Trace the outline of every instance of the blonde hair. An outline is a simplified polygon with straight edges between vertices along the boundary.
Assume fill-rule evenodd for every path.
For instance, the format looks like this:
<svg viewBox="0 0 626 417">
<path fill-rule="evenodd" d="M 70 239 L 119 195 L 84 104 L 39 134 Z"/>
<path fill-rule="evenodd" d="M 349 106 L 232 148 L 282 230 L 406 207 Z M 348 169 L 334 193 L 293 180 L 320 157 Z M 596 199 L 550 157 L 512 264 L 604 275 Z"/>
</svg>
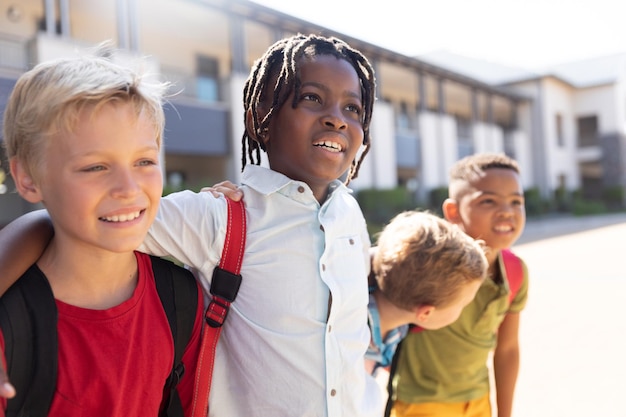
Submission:
<svg viewBox="0 0 626 417">
<path fill-rule="evenodd" d="M 24 166 L 30 176 L 34 178 L 36 168 L 42 165 L 44 152 L 50 138 L 59 133 L 70 132 L 75 127 L 82 109 L 93 106 L 94 110 L 105 104 L 119 102 L 132 104 L 137 114 L 144 112 L 153 120 L 157 143 L 160 147 L 165 120 L 162 104 L 163 95 L 167 88 L 167 83 L 150 82 L 132 69 L 115 64 L 109 58 L 112 51 L 109 43 L 103 43 L 91 54 L 49 61 L 39 64 L 19 78 L 10 96 L 4 115 L 4 140 L 8 157 L 18 159 Z"/>
<path fill-rule="evenodd" d="M 407 211 L 395 216 L 379 235 L 377 246 L 372 262 L 372 270 L 380 290 L 396 306 L 409 310 L 421 305 L 432 305 L 438 307 L 445 307 L 454 301 L 464 285 L 477 280 L 482 280 L 486 277 L 488 264 L 484 251 L 484 244 L 471 238 L 456 225 L 427 212 Z"/>
</svg>

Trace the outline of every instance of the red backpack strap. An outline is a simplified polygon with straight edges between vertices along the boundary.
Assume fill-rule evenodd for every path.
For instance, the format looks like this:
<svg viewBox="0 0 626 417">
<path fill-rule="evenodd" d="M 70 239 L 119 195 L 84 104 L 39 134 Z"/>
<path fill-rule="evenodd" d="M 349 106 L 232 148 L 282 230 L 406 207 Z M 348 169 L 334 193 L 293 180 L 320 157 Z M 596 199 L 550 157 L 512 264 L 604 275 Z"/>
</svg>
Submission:
<svg viewBox="0 0 626 417">
<path fill-rule="evenodd" d="M 210 288 L 211 300 L 206 310 L 201 349 L 198 359 L 198 363 L 192 411 L 192 417 L 206 417 L 208 413 L 208 404 L 215 352 L 222 326 L 227 316 L 230 305 L 235 299 L 241 283 L 242 278 L 240 272 L 246 237 L 246 224 L 245 209 L 243 201 L 236 202 L 226 197 L 228 205 L 228 217 L 225 241 L 219 266 L 214 269 Z"/>
<path fill-rule="evenodd" d="M 512 302 L 521 287 L 524 275 L 522 263 L 519 257 L 517 257 L 514 253 L 507 249 L 501 250 L 501 253 L 503 262 L 505 269 L 510 291 L 509 296 L 509 304 Z"/>
<path fill-rule="evenodd" d="M 425 329 L 417 325 L 411 325 L 409 328 L 409 333 L 418 333 L 424 330 Z"/>
</svg>

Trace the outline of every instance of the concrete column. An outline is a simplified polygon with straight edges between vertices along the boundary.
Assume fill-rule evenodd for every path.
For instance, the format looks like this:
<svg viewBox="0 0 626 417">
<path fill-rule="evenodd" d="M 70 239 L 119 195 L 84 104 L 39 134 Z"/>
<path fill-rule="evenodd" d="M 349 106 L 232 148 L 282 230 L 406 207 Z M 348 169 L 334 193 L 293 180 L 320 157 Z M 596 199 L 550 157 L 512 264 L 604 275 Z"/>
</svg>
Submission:
<svg viewBox="0 0 626 417">
<path fill-rule="evenodd" d="M 438 78 L 437 84 L 438 94 L 438 110 L 440 115 L 442 115 L 446 113 L 446 103 L 445 99 L 444 88 L 445 80 L 442 78 Z"/>
<path fill-rule="evenodd" d="M 476 88 L 472 88 L 471 93 L 471 106 L 472 122 L 475 123 L 480 120 L 480 115 L 478 99 L 478 92 Z"/>
<path fill-rule="evenodd" d="M 60 17 L 61 27 L 61 35 L 64 37 L 69 38 L 71 35 L 70 21 L 69 0 L 59 0 Z"/>
<path fill-rule="evenodd" d="M 51 36 L 56 34 L 56 15 L 55 0 L 44 0 L 44 9 L 46 28 L 46 33 Z"/>
<path fill-rule="evenodd" d="M 487 112 L 487 122 L 490 126 L 494 123 L 493 110 L 493 99 L 492 94 L 488 93 L 487 96 L 486 100 Z"/>
<path fill-rule="evenodd" d="M 128 49 L 134 52 L 139 52 L 139 32 L 138 19 L 137 4 L 137 0 L 127 0 L 127 23 L 129 38 L 129 42 Z"/>
<path fill-rule="evenodd" d="M 425 76 L 423 72 L 417 72 L 418 80 L 418 86 L 419 108 L 419 113 L 427 111 L 427 96 L 426 91 Z"/>
<path fill-rule="evenodd" d="M 510 126 L 511 130 L 515 130 L 518 129 L 519 124 L 518 117 L 518 102 L 516 101 L 511 101 L 511 116 L 510 114 L 511 121 Z"/>
<path fill-rule="evenodd" d="M 127 0 L 116 0 L 116 19 L 118 48 L 123 49 L 130 49 L 130 38 L 128 21 L 129 21 L 128 11 L 127 4 Z"/>
<path fill-rule="evenodd" d="M 232 72 L 236 73 L 247 74 L 249 71 L 249 66 L 246 57 L 247 56 L 246 45 L 244 30 L 244 23 L 241 17 L 233 15 L 229 19 L 230 27 L 230 46 L 232 58 L 231 66 L 232 68 Z"/>
</svg>

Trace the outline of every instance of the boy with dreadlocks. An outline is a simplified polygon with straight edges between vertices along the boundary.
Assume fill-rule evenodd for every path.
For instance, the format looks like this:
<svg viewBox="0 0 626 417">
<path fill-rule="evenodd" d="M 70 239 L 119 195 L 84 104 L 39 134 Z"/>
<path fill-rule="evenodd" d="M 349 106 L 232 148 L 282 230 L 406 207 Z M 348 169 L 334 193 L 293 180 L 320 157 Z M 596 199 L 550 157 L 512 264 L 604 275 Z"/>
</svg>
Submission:
<svg viewBox="0 0 626 417">
<path fill-rule="evenodd" d="M 246 206 L 248 235 L 241 271 L 243 281 L 217 346 L 210 399 L 209 415 L 234 417 L 267 416 L 381 416 L 383 409 L 381 396 L 374 380 L 365 373 L 364 358 L 370 335 L 367 324 L 368 291 L 365 278 L 369 271 L 369 238 L 362 213 L 346 184 L 357 176 L 360 164 L 370 145 L 370 124 L 375 96 L 374 74 L 371 65 L 362 54 L 339 39 L 316 36 L 295 35 L 277 42 L 254 65 L 244 88 L 244 116 L 246 131 L 242 138 L 244 167 L 241 188 Z M 163 197 L 159 212 L 142 249 L 157 255 L 170 255 L 198 270 L 201 282 L 207 294 L 213 269 L 219 262 L 226 232 L 227 210 L 225 197 L 215 198 L 210 194 L 184 191 Z M 261 151 L 267 152 L 270 168 L 259 167 Z M 345 182 L 337 180 L 347 174 Z"/>
</svg>

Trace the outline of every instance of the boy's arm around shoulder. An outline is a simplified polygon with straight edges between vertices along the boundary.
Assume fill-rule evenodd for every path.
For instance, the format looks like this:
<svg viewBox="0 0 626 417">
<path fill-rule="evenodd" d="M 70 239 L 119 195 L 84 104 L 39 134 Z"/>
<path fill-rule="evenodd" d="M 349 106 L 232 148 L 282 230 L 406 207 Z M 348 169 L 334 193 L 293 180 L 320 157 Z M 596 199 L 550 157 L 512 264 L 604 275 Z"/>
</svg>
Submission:
<svg viewBox="0 0 626 417">
<path fill-rule="evenodd" d="M 54 232 L 49 216 L 45 210 L 38 210 L 26 214 L 14 220 L 0 231 L 0 279 L 0 296 L 4 294 L 12 284 L 18 280 L 32 264 L 34 264 L 44 251 Z M 0 334 L 1 340 L 2 361 L 0 365 L 0 398 L 11 398 L 15 396 L 15 389 L 9 382 L 6 372 L 6 364 L 4 356 L 4 339 Z M 7 402 L 3 400 L 0 405 L 2 414 Z"/>
<path fill-rule="evenodd" d="M 9 287 L 41 256 L 54 233 L 52 224 L 46 210 L 37 210 L 23 215 L 10 223 L 0 231 L 0 272 L 0 295 L 4 294 Z"/>
<path fill-rule="evenodd" d="M 227 214 L 227 210 L 225 198 L 216 198 L 207 192 L 196 193 L 191 191 L 183 191 L 167 195 L 161 199 L 158 213 L 144 241 L 138 250 L 158 256 L 171 256 L 183 263 L 199 270 L 207 264 L 216 265 L 219 261 L 223 244 Z"/>
</svg>

